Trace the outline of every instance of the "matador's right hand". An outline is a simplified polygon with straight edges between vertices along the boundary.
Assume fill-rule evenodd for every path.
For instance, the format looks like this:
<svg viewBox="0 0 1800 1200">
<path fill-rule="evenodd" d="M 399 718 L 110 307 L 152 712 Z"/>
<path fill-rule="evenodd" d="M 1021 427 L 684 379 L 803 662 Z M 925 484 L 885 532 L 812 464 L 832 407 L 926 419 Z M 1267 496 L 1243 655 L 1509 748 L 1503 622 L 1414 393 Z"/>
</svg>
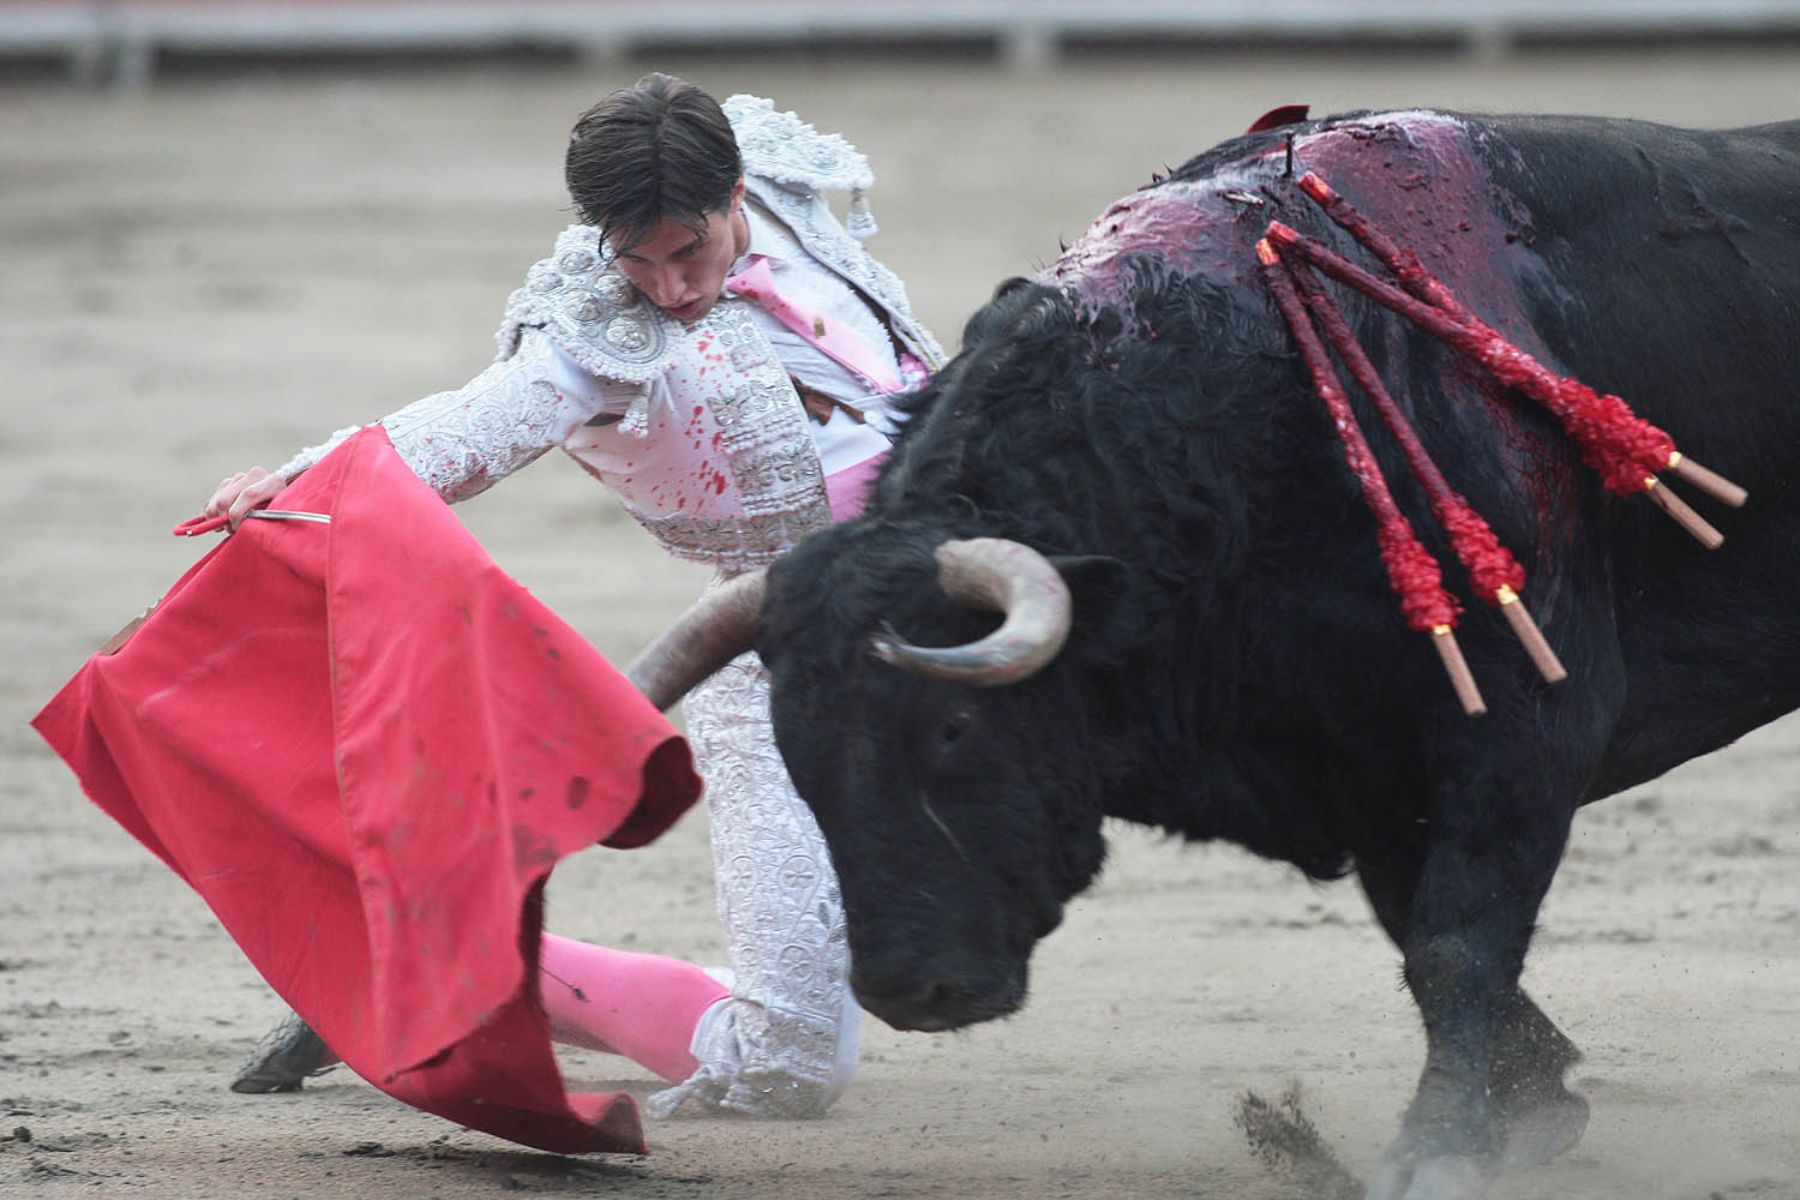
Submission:
<svg viewBox="0 0 1800 1200">
<path fill-rule="evenodd" d="M 230 528 L 235 531 L 250 510 L 267 506 L 287 485 L 289 479 L 256 466 L 223 479 L 201 513 L 202 517 L 209 518 L 224 516 Z"/>
</svg>

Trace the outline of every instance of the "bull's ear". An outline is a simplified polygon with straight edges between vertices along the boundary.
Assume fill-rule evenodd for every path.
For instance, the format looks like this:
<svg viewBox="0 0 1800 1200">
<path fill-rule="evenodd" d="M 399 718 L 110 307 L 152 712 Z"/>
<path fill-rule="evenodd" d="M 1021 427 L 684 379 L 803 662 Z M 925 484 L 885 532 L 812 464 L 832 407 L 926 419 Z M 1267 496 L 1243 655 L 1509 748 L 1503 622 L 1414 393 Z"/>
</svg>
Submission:
<svg viewBox="0 0 1800 1200">
<path fill-rule="evenodd" d="M 1125 615 L 1129 610 L 1129 569 L 1121 559 L 1105 555 L 1050 555 L 1049 560 L 1069 586 L 1074 608 L 1074 631 L 1085 643 L 1111 645 L 1121 636 L 1132 634 L 1131 624 Z"/>
</svg>

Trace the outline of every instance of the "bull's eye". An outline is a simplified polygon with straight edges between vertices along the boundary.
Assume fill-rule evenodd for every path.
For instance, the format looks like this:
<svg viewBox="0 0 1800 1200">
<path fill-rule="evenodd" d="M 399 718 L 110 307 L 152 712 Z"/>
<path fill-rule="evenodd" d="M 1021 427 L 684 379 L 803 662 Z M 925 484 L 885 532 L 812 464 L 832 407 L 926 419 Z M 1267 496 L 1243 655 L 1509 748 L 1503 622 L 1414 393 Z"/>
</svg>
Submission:
<svg viewBox="0 0 1800 1200">
<path fill-rule="evenodd" d="M 955 746 L 966 738 L 973 729 L 976 721 L 976 713 L 973 706 L 964 704 L 951 708 L 946 714 L 938 732 L 938 746 L 940 750 L 947 750 Z"/>
<path fill-rule="evenodd" d="M 956 774 L 981 770 L 980 751 L 981 707 L 970 698 L 953 698 L 940 710 L 935 723 L 922 725 L 923 740 L 920 749 L 924 767 L 931 772 Z"/>
</svg>

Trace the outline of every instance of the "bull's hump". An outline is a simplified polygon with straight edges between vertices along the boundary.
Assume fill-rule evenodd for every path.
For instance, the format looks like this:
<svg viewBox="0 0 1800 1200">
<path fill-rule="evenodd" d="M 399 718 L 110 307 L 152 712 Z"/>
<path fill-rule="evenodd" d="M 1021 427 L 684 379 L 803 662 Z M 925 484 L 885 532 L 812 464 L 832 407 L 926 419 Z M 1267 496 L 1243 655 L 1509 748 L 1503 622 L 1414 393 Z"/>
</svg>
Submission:
<svg viewBox="0 0 1800 1200">
<path fill-rule="evenodd" d="M 1492 325 L 1547 364 L 1556 361 L 1527 318 L 1517 281 L 1533 273 L 1529 212 L 1496 181 L 1487 163 L 1508 161 L 1502 122 L 1468 121 L 1450 114 L 1413 110 L 1332 118 L 1293 130 L 1291 171 L 1286 128 L 1258 136 L 1235 158 L 1202 157 L 1173 177 L 1118 201 L 1038 279 L 1047 286 L 1060 288 L 1086 317 L 1114 314 L 1122 328 L 1136 332 L 1136 302 L 1146 287 L 1202 275 L 1279 321 L 1257 275 L 1255 245 L 1273 219 L 1343 244 L 1347 240 L 1296 185 L 1304 172 L 1313 170 L 1402 246 L 1415 252 L 1431 272 Z M 1555 513 L 1572 511 L 1565 497 L 1573 476 L 1544 466 L 1558 459 L 1539 433 L 1522 427 L 1493 380 L 1472 375 L 1456 356 L 1443 356 L 1436 388 L 1443 393 L 1479 401 L 1495 431 L 1483 440 L 1537 490 L 1532 499 L 1545 537 L 1555 533 Z M 1389 379 L 1404 406 L 1412 403 L 1413 380 Z M 1346 246 L 1347 253 L 1379 271 L 1361 250 Z"/>
<path fill-rule="evenodd" d="M 1256 269 L 1254 246 L 1274 218 L 1303 229 L 1319 227 L 1322 218 L 1294 184 L 1303 171 L 1316 171 L 1448 280 L 1468 283 L 1477 293 L 1502 289 L 1498 253 L 1510 242 L 1514 224 L 1475 146 L 1475 136 L 1463 119 L 1439 112 L 1412 110 L 1326 119 L 1293 137 L 1291 172 L 1286 131 L 1278 130 L 1258 139 L 1241 157 L 1216 165 L 1198 177 L 1182 173 L 1118 200 L 1037 279 L 1067 292 L 1084 311 L 1127 310 L 1147 268 L 1182 275 L 1204 274 L 1228 286 L 1249 282 Z"/>
<path fill-rule="evenodd" d="M 1250 272 L 1254 259 L 1245 258 L 1275 210 L 1263 194 L 1264 186 L 1279 179 L 1279 168 L 1270 173 L 1261 163 L 1252 162 L 1202 180 L 1169 180 L 1120 199 L 1103 212 L 1093 225 L 1038 277 L 1040 283 L 1065 290 L 1084 310 L 1128 309 L 1143 267 L 1157 262 L 1180 274 L 1208 274 L 1234 280 Z"/>
</svg>

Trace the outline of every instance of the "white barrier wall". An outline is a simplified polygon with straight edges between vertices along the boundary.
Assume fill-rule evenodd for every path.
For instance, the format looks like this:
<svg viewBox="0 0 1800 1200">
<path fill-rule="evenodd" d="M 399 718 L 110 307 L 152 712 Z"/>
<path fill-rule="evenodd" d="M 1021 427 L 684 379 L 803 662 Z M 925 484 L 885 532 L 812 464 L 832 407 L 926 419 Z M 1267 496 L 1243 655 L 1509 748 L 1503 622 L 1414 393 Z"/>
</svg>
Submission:
<svg viewBox="0 0 1800 1200">
<path fill-rule="evenodd" d="M 198 53 L 464 52 L 510 48 L 540 48 L 619 56 L 646 42 L 661 46 L 798 45 L 818 39 L 862 41 L 941 39 L 990 41 L 1004 60 L 1023 67 L 1048 65 L 1068 40 L 1120 38 L 1357 38 L 1454 40 L 1486 52 L 1502 51 L 1520 38 L 1800 34 L 1800 0 L 1105 0 L 563 0 L 398 2 L 331 0 L 0 0 L 0 57 L 63 56 L 82 79 L 129 83 L 149 77 L 159 51 Z"/>
</svg>

